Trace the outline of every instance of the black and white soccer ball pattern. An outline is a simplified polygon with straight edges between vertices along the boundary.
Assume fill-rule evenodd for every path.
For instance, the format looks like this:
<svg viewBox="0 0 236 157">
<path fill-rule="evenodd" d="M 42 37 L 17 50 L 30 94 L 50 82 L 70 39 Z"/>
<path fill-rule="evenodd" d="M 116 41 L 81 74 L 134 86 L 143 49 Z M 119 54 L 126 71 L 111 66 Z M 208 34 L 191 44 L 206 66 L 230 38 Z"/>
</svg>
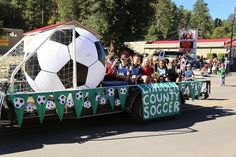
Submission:
<svg viewBox="0 0 236 157">
<path fill-rule="evenodd" d="M 88 100 L 84 102 L 84 108 L 88 109 L 92 107 L 90 106 L 92 106 L 90 100 L 89 102 Z"/>
<path fill-rule="evenodd" d="M 120 106 L 121 104 L 120 99 L 115 99 L 115 106 Z"/>
<path fill-rule="evenodd" d="M 127 88 L 125 87 L 121 87 L 119 91 L 121 93 L 119 94 L 125 95 L 123 94 L 127 94 Z"/>
<path fill-rule="evenodd" d="M 84 97 L 84 95 L 82 91 L 78 91 L 75 96 L 76 99 L 78 100 L 82 100 Z"/>
<path fill-rule="evenodd" d="M 60 104 L 65 105 L 67 98 L 65 95 L 60 95 L 58 98 Z"/>
<path fill-rule="evenodd" d="M 107 91 L 108 96 L 110 96 L 110 97 L 115 95 L 115 91 L 114 88 L 109 88 Z"/>
<path fill-rule="evenodd" d="M 45 96 L 41 95 L 40 94 L 37 98 L 37 102 L 39 105 L 43 105 L 46 104 L 47 100 Z"/>
<path fill-rule="evenodd" d="M 105 96 L 102 96 L 100 99 L 100 103 L 101 105 L 105 105 L 107 100 Z"/>
<path fill-rule="evenodd" d="M 30 43 L 25 50 L 25 57 L 30 54 L 34 53 L 30 59 L 26 61 L 24 68 L 25 68 L 25 73 L 26 79 L 31 87 L 35 91 L 47 91 L 62 90 L 74 87 L 73 86 L 73 73 L 67 71 L 73 71 L 73 45 L 72 40 L 73 28 L 62 28 L 55 31 L 48 40 L 44 42 L 36 52 L 31 52 L 35 50 L 33 43 L 38 42 L 37 38 L 41 38 L 43 36 L 48 36 L 50 35 L 49 31 L 42 32 L 35 36 L 35 42 Z M 77 74 L 77 87 L 81 89 L 90 88 L 96 88 L 103 79 L 105 75 L 105 54 L 104 49 L 102 45 L 95 35 L 84 29 L 76 27 L 75 30 L 76 60 L 76 66 L 79 71 Z"/>
<path fill-rule="evenodd" d="M 54 110 L 56 107 L 55 103 L 53 102 L 55 101 L 50 100 L 48 102 L 47 100 L 46 108 L 49 110 Z"/>
<path fill-rule="evenodd" d="M 36 111 L 36 106 L 31 104 L 27 104 L 25 108 L 26 112 L 32 113 L 35 109 Z"/>
<path fill-rule="evenodd" d="M 18 97 L 14 99 L 14 104 L 15 108 L 19 108 L 18 109 L 25 105 L 25 102 L 23 98 L 20 98 Z"/>
</svg>

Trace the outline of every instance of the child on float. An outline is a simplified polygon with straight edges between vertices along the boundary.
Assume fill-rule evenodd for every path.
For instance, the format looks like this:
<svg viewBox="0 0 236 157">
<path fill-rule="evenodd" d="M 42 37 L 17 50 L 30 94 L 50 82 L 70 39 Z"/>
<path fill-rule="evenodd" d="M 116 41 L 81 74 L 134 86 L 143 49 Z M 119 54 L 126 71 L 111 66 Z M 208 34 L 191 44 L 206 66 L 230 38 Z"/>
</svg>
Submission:
<svg viewBox="0 0 236 157">
<path fill-rule="evenodd" d="M 143 60 L 142 68 L 143 74 L 141 78 L 142 78 L 144 84 L 145 83 L 152 83 L 153 81 L 153 79 L 151 75 L 152 75 L 153 71 L 154 71 L 152 66 L 151 65 L 151 61 L 149 57 L 145 57 Z"/>
<path fill-rule="evenodd" d="M 195 77 L 194 74 L 194 73 L 190 64 L 187 64 L 186 69 L 184 73 L 184 80 L 187 81 L 193 81 Z"/>
<path fill-rule="evenodd" d="M 168 73 L 168 77 L 171 82 L 176 82 L 176 80 L 178 77 L 177 70 L 177 66 L 176 59 L 172 59 L 174 60 L 170 60 L 167 66 Z"/>
<path fill-rule="evenodd" d="M 121 59 L 120 57 L 121 63 L 117 66 L 116 70 L 117 68 L 117 79 L 120 80 L 127 82 L 129 81 L 130 75 L 128 64 L 128 57 L 127 59 L 126 55 L 121 55 Z"/>
<path fill-rule="evenodd" d="M 114 58 L 114 56 L 110 54 L 111 55 L 109 55 L 106 57 L 107 61 L 106 66 L 106 73 L 104 78 L 104 82 L 105 81 L 115 80 L 116 78 L 116 71 L 115 67 L 117 63 L 118 60 Z"/>
<path fill-rule="evenodd" d="M 168 73 L 166 65 L 166 62 L 164 60 L 160 60 L 159 62 L 159 66 L 157 68 L 157 73 L 159 77 L 158 81 L 161 82 L 165 82 L 169 81 L 168 77 Z"/>
<path fill-rule="evenodd" d="M 157 82 L 159 78 L 158 74 L 157 73 L 157 68 L 159 64 L 159 59 L 157 55 L 153 55 L 152 58 L 152 64 L 153 72 L 151 76 L 152 76 L 153 80 L 153 82 Z"/>
<path fill-rule="evenodd" d="M 133 57 L 133 63 L 131 64 L 130 71 L 131 78 L 129 79 L 131 79 L 131 83 L 135 84 L 139 83 L 143 83 L 142 78 L 141 79 L 142 75 L 143 71 L 142 73 L 141 60 L 141 56 L 137 54 L 136 53 Z"/>
</svg>

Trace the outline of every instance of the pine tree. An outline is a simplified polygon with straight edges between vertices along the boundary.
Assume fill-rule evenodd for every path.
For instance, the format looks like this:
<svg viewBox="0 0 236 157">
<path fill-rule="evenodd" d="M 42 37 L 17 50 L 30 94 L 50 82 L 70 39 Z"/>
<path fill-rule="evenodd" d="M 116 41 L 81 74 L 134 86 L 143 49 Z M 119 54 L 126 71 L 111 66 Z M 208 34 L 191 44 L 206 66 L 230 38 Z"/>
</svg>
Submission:
<svg viewBox="0 0 236 157">
<path fill-rule="evenodd" d="M 178 38 L 178 11 L 177 7 L 175 3 L 171 2 L 171 0 L 160 0 L 155 3 L 154 4 L 155 15 L 155 19 L 154 23 L 152 23 L 150 28 L 149 29 L 149 33 L 151 32 L 155 33 L 155 32 L 159 34 L 156 34 L 156 39 L 174 39 Z M 156 26 L 156 30 L 155 28 Z"/>
<path fill-rule="evenodd" d="M 41 1 L 43 0 L 26 0 L 25 4 L 24 13 L 24 17 L 26 24 L 27 28 L 31 30 L 35 28 L 37 28 L 41 27 L 46 26 L 50 16 L 51 16 L 53 12 L 52 7 L 53 9 L 53 0 Z"/>
<path fill-rule="evenodd" d="M 209 11 L 207 3 L 204 2 L 204 0 L 197 0 L 194 6 L 192 14 L 190 21 L 190 25 L 193 29 L 194 28 L 198 29 L 199 34 L 198 32 L 200 38 L 209 38 L 210 36 L 213 23 L 211 17 L 209 13 Z"/>
</svg>

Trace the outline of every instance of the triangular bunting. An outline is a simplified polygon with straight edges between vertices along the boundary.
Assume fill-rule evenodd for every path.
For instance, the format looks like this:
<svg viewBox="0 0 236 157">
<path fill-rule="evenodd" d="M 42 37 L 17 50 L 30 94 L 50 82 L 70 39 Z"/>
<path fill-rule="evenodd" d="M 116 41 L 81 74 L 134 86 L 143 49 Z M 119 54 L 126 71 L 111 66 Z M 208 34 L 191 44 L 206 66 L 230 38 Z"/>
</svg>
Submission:
<svg viewBox="0 0 236 157">
<path fill-rule="evenodd" d="M 184 94 L 187 87 L 188 86 L 186 82 L 182 82 L 178 84 L 180 89 L 181 93 Z"/>
<path fill-rule="evenodd" d="M 76 115 L 79 120 L 83 107 L 86 93 L 86 91 L 82 90 L 75 90 L 77 91 L 72 91 L 72 98 L 74 102 L 74 107 L 76 114 Z"/>
<path fill-rule="evenodd" d="M 56 106 L 58 116 L 60 120 L 62 120 L 64 115 L 64 111 L 67 99 L 67 94 L 69 93 L 61 91 L 59 92 L 54 92 L 53 95 Z"/>
<path fill-rule="evenodd" d="M 195 87 L 195 82 L 191 81 L 190 81 L 188 85 L 191 98 L 192 98 L 193 101 L 195 97 L 195 90 L 196 92 Z"/>
<path fill-rule="evenodd" d="M 120 101 L 120 102 L 122 109 L 124 109 L 126 101 L 126 99 L 128 95 L 128 89 L 130 89 L 126 86 L 122 86 L 124 87 L 119 87 L 118 89 L 118 93 Z"/>
<path fill-rule="evenodd" d="M 45 115 L 46 107 L 46 106 L 50 93 L 34 93 L 32 96 L 34 100 L 36 107 L 37 112 L 40 120 L 40 123 L 42 123 Z"/>
<path fill-rule="evenodd" d="M 10 97 L 11 101 L 14 106 L 14 110 L 15 110 L 17 121 L 20 128 L 22 126 L 23 118 L 24 114 L 25 106 L 27 103 L 28 95 L 24 94 L 16 94 L 18 95 L 14 95 Z"/>
<path fill-rule="evenodd" d="M 194 94 L 197 95 L 198 98 L 201 92 L 202 86 L 202 82 L 199 81 L 197 82 L 196 82 L 195 86 L 196 84 L 197 93 Z"/>
<path fill-rule="evenodd" d="M 108 94 L 108 99 L 111 107 L 112 109 L 113 110 L 114 110 L 115 100 L 115 88 L 107 88 L 106 91 L 107 96 Z"/>
<path fill-rule="evenodd" d="M 92 105 L 93 114 L 96 114 L 97 109 L 98 105 L 98 99 L 96 99 L 97 95 L 101 95 L 103 89 L 91 89 L 87 90 L 89 94 L 89 99 Z"/>
</svg>

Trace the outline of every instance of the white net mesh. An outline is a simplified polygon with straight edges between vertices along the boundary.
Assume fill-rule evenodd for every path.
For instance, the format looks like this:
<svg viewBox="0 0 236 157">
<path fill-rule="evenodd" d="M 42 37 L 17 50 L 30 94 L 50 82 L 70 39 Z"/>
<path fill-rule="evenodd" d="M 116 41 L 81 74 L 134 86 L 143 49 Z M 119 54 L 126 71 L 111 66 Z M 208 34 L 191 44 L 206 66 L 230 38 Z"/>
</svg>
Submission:
<svg viewBox="0 0 236 157">
<path fill-rule="evenodd" d="M 24 55 L 24 40 L 22 40 L 16 44 L 8 53 L 0 58 L 0 81 L 3 82 L 5 81 L 10 82 L 10 79 L 13 72 L 18 65 L 23 61 Z M 24 91 L 27 87 L 27 83 L 24 76 L 24 70 L 22 66 L 14 76 L 16 88 L 18 88 L 14 90 L 20 92 Z"/>
<path fill-rule="evenodd" d="M 6 80 L 10 79 L 11 75 L 11 74 L 17 65 L 23 60 L 24 56 L 24 41 L 22 40 L 16 45 L 5 55 L 0 58 L 0 79 L 5 80 Z"/>
</svg>

